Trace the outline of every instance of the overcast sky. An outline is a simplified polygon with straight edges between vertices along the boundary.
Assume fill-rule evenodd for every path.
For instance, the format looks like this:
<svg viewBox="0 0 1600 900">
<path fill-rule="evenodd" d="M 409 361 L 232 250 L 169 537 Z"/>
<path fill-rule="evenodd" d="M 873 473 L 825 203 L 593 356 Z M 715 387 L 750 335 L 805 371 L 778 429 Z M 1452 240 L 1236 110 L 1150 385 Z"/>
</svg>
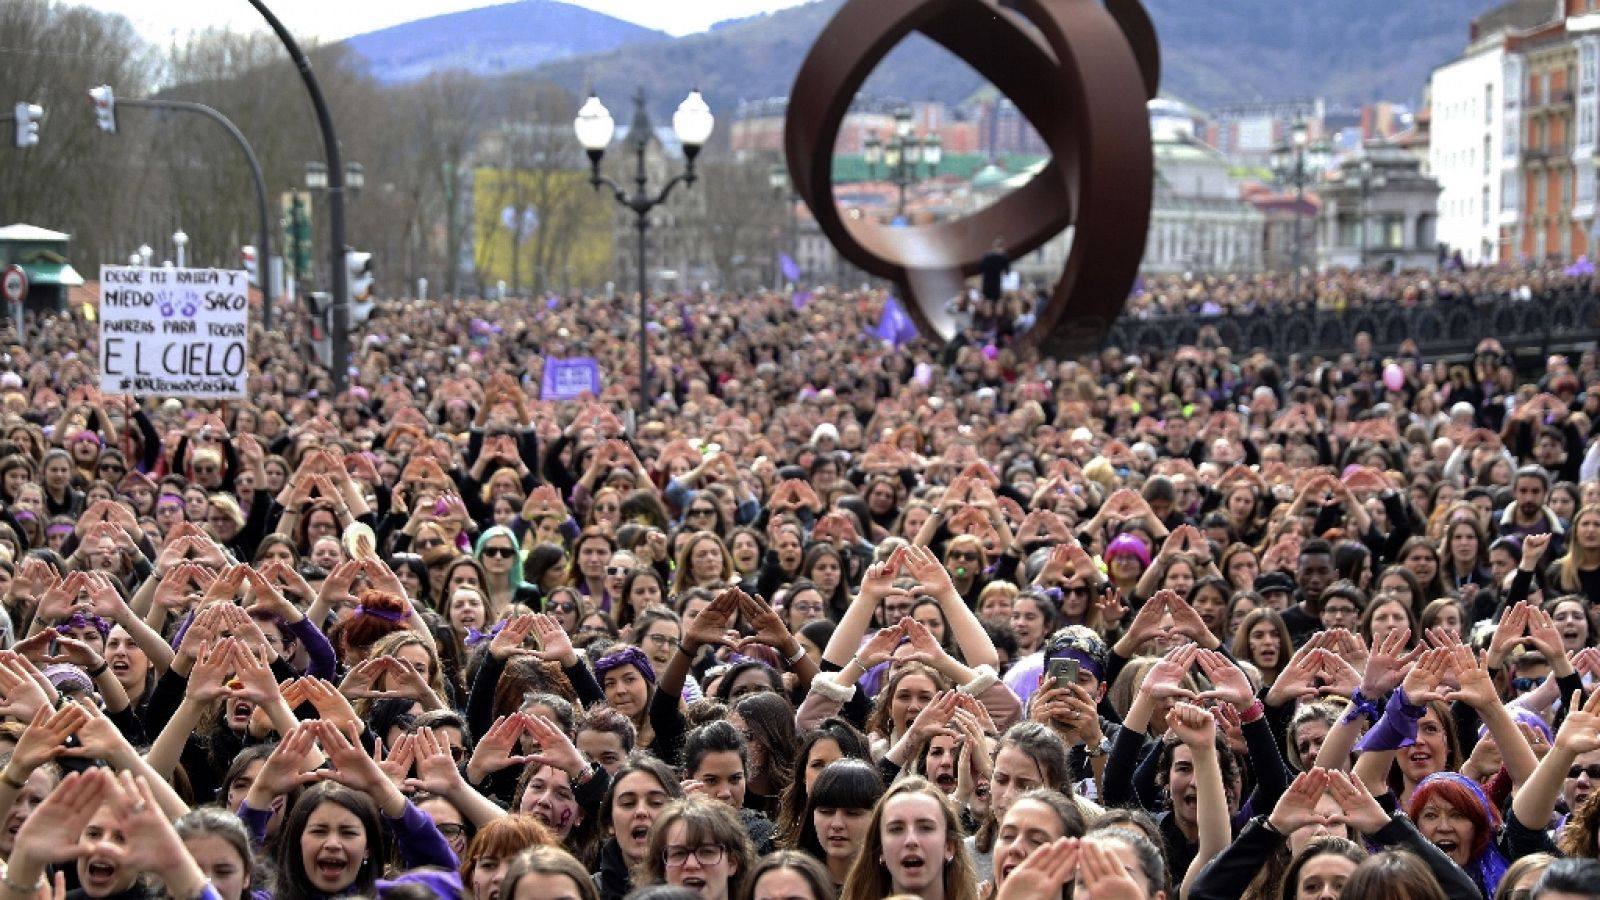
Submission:
<svg viewBox="0 0 1600 900">
<path fill-rule="evenodd" d="M 497 4 L 478 0 L 269 0 L 268 6 L 296 36 L 335 40 L 405 22 L 450 12 Z M 261 18 L 245 0 L 76 0 L 83 5 L 127 16 L 147 39 L 164 42 L 175 32 L 214 26 L 266 30 Z M 718 21 L 799 5 L 803 0 L 601 0 L 567 0 L 572 3 L 677 35 L 702 31 Z"/>
</svg>

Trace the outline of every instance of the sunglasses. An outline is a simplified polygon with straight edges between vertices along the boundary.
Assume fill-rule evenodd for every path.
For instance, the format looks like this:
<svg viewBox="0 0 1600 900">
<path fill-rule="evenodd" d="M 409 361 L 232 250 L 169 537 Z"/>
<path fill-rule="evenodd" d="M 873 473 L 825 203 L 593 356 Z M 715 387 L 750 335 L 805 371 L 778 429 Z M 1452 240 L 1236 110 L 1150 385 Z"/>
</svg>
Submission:
<svg viewBox="0 0 1600 900">
<path fill-rule="evenodd" d="M 948 560 L 954 562 L 966 561 L 969 562 L 977 562 L 980 558 L 979 554 L 971 551 L 953 551 L 946 555 Z"/>
<path fill-rule="evenodd" d="M 415 542 L 415 546 L 419 549 L 424 550 L 445 545 L 444 541 L 436 538 L 419 540 Z"/>
<path fill-rule="evenodd" d="M 1567 778 L 1571 779 L 1575 779 L 1581 775 L 1587 774 L 1591 780 L 1600 781 L 1600 764 L 1592 764 L 1585 766 L 1575 765 L 1570 768 L 1567 774 Z"/>
<path fill-rule="evenodd" d="M 1061 588 L 1061 591 L 1064 596 L 1082 596 L 1087 597 L 1091 595 L 1092 591 L 1088 586 L 1066 586 Z"/>
<path fill-rule="evenodd" d="M 502 558 L 510 558 L 515 556 L 516 552 L 514 548 L 499 546 L 486 546 L 483 550 L 483 556 Z"/>
<path fill-rule="evenodd" d="M 577 608 L 577 604 L 570 602 L 557 602 L 546 605 L 549 611 L 562 614 L 576 612 Z"/>
<path fill-rule="evenodd" d="M 688 510 L 687 517 L 715 517 L 715 510 L 703 508 L 696 508 Z"/>
<path fill-rule="evenodd" d="M 629 568 L 625 566 L 605 566 L 605 575 L 613 577 L 620 577 L 624 576 L 628 573 Z"/>
</svg>

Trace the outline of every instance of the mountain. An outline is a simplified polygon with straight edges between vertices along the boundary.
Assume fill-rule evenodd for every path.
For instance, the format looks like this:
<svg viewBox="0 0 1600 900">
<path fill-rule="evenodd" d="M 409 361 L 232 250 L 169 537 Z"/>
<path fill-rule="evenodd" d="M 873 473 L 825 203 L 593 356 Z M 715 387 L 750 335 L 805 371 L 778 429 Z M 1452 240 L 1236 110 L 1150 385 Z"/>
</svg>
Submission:
<svg viewBox="0 0 1600 900">
<path fill-rule="evenodd" d="M 705 32 L 676 38 L 556 0 L 527 1 L 439 16 L 349 39 L 383 81 L 404 81 L 454 66 L 487 75 L 525 72 L 576 93 L 592 84 L 604 97 L 625 98 L 641 84 L 650 89 L 655 113 L 668 113 L 690 87 L 699 86 L 724 117 L 741 101 L 788 96 L 800 62 L 842 0 L 823 0 L 775 12 L 722 22 Z M 1501 0 L 1342 0 L 1336 3 L 1284 3 L 1280 0 L 1145 0 L 1163 44 L 1163 92 L 1205 108 L 1232 102 L 1322 97 L 1334 104 L 1355 104 L 1380 99 L 1420 102 L 1429 72 L 1465 48 L 1470 20 Z M 893 50 L 863 88 L 871 96 L 960 103 L 985 83 L 976 72 L 925 38 L 913 36 Z"/>
<path fill-rule="evenodd" d="M 1284 3 L 1280 0 L 1145 0 L 1163 44 L 1163 92 L 1203 107 L 1239 101 L 1322 96 L 1332 103 L 1354 104 L 1379 99 L 1419 102 L 1430 70 L 1458 54 L 1466 45 L 1470 18 L 1496 5 L 1499 0 L 1345 0 L 1330 4 Z M 786 96 L 804 55 L 842 0 L 822 1 L 728 23 L 711 31 L 648 46 L 631 46 L 544 63 L 534 74 L 576 92 L 591 82 L 605 96 L 626 96 L 639 84 L 661 87 L 675 104 L 679 93 L 698 83 L 711 102 L 727 110 L 740 101 Z M 865 93 L 876 96 L 961 102 L 984 82 L 976 72 L 928 40 L 914 35 L 893 51 L 865 85 Z"/>
<path fill-rule="evenodd" d="M 516 2 L 431 17 L 352 37 L 347 45 L 367 59 L 371 73 L 380 81 L 392 83 L 417 80 L 436 70 L 462 69 L 485 77 L 525 71 L 556 60 L 605 52 L 626 44 L 645 44 L 672 40 L 667 34 L 557 0 L 522 0 Z"/>
</svg>

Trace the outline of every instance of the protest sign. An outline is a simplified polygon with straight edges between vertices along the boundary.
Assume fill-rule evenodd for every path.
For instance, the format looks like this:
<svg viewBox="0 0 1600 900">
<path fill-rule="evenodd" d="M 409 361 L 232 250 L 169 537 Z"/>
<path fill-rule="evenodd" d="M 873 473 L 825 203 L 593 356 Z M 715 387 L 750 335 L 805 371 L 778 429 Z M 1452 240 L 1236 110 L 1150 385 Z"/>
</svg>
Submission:
<svg viewBox="0 0 1600 900">
<path fill-rule="evenodd" d="M 599 364 L 592 358 L 577 357 L 565 359 L 546 358 L 541 385 L 541 399 L 564 401 L 578 398 L 585 392 L 598 397 L 601 390 L 601 380 Z"/>
<path fill-rule="evenodd" d="M 241 398 L 247 394 L 248 272 L 227 270 L 101 266 L 101 281 L 99 354 L 102 392 L 201 398 Z"/>
</svg>

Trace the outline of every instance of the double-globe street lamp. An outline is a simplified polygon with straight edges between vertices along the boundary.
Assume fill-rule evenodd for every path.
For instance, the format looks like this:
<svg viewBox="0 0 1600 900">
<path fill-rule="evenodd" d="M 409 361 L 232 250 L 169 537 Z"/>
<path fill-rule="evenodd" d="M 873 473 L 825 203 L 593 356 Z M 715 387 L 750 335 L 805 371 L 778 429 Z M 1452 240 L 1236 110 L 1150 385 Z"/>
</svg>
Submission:
<svg viewBox="0 0 1600 900">
<path fill-rule="evenodd" d="M 893 131 L 887 142 L 881 140 L 875 132 L 868 135 L 863 144 L 864 159 L 868 169 L 869 179 L 875 179 L 878 165 L 884 165 L 888 179 L 899 188 L 897 216 L 904 217 L 907 204 L 907 188 L 923 179 L 921 165 L 927 165 L 927 177 L 933 177 L 942 159 L 942 142 L 938 134 L 930 134 L 924 138 L 915 137 L 913 113 L 909 107 L 899 107 L 894 113 Z"/>
<path fill-rule="evenodd" d="M 1297 120 L 1292 127 L 1290 141 L 1275 148 L 1272 157 L 1272 167 L 1279 183 L 1293 186 L 1295 193 L 1295 211 L 1292 241 L 1293 290 L 1295 299 L 1299 298 L 1304 240 L 1302 225 L 1305 187 L 1315 181 L 1327 166 L 1331 154 L 1325 141 L 1309 142 L 1309 125 L 1303 120 Z"/>
<path fill-rule="evenodd" d="M 698 89 L 692 90 L 673 115 L 673 130 L 683 149 L 686 162 L 684 171 L 672 178 L 656 194 L 649 191 L 645 157 L 653 130 L 646 109 L 644 91 L 641 87 L 634 97 L 634 117 L 629 129 L 627 140 L 636 157 L 635 188 L 631 194 L 611 178 L 601 173 L 601 161 L 615 133 L 615 119 L 595 94 L 591 93 L 574 121 L 575 135 L 591 161 L 591 183 L 595 188 L 608 187 L 619 204 L 632 210 L 636 214 L 639 317 L 640 417 L 647 415 L 651 403 L 648 366 L 648 280 L 646 272 L 646 250 L 650 211 L 664 202 L 679 183 L 692 184 L 697 178 L 694 165 L 696 157 L 712 133 L 715 118 Z"/>
</svg>

